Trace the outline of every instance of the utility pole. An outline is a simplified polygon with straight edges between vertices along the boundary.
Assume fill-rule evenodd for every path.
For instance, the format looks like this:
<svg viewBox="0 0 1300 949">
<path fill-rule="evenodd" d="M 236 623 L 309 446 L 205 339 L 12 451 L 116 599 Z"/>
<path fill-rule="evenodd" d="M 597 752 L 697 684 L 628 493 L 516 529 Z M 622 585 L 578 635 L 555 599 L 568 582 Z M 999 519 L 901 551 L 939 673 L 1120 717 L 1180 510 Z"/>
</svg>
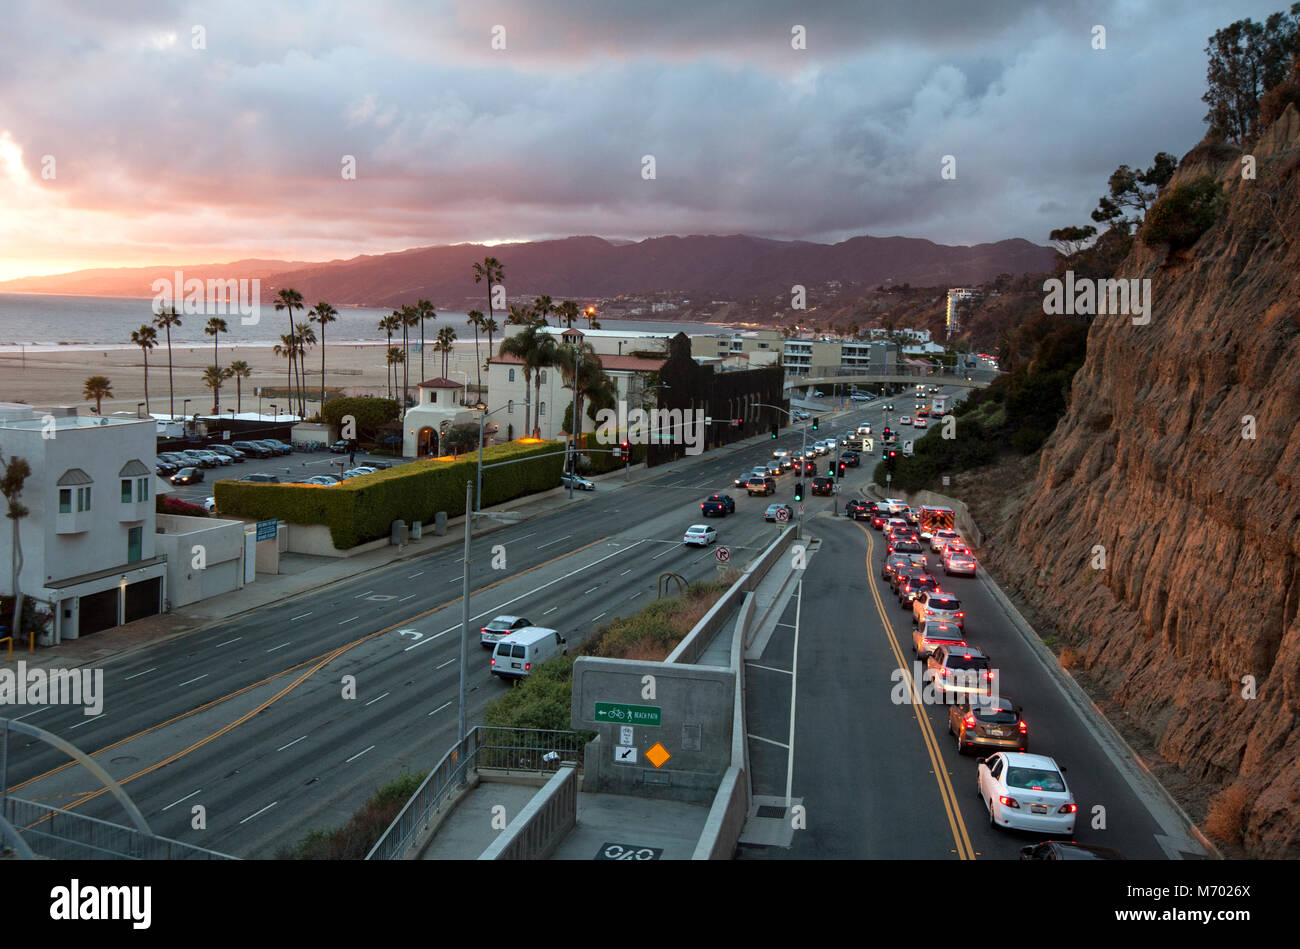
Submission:
<svg viewBox="0 0 1300 949">
<path fill-rule="evenodd" d="M 462 602 L 461 614 L 462 628 L 460 650 L 458 742 L 463 742 L 467 734 L 467 667 L 469 629 L 470 571 L 470 545 L 471 539 L 473 484 L 467 480 L 466 485 L 464 544 L 463 555 Z"/>
</svg>

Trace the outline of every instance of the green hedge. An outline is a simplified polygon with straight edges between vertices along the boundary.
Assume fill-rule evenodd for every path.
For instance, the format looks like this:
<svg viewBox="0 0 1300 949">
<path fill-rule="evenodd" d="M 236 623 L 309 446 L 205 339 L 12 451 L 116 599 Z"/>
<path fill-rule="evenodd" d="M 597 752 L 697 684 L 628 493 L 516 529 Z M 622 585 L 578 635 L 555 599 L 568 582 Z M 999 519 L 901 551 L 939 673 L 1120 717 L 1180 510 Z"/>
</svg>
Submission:
<svg viewBox="0 0 1300 949">
<path fill-rule="evenodd" d="M 464 510 L 465 483 L 475 481 L 477 460 L 475 456 L 453 462 L 425 459 L 349 480 L 336 486 L 279 485 L 219 480 L 214 487 L 218 508 L 224 516 L 257 519 L 278 518 L 294 524 L 328 526 L 336 549 L 347 549 L 369 541 L 388 537 L 392 520 L 429 522 L 439 510 L 455 516 Z M 501 468 L 484 468 L 482 507 L 558 486 L 563 459 L 561 442 L 511 443 L 484 449 L 483 464 L 556 454 Z"/>
<path fill-rule="evenodd" d="M 623 469 L 626 461 L 621 457 L 616 459 L 611 450 L 615 444 L 601 444 L 595 438 L 595 433 L 585 433 L 582 437 L 582 447 L 581 452 L 585 453 L 589 451 L 590 464 L 581 467 L 582 472 L 595 475 Z M 640 464 L 645 461 L 647 445 L 631 445 L 632 465 Z M 621 431 L 617 436 L 617 443 L 621 443 L 627 433 Z"/>
</svg>

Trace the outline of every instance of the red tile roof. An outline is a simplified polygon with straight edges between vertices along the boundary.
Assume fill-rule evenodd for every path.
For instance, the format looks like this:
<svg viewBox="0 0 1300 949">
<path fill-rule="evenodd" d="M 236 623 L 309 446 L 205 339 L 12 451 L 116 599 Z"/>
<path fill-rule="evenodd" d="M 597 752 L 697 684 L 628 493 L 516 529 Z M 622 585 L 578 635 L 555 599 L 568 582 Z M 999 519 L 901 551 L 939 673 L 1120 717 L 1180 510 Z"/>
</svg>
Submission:
<svg viewBox="0 0 1300 949">
<path fill-rule="evenodd" d="M 417 383 L 417 388 L 454 388 L 458 389 L 463 387 L 464 383 L 454 381 L 444 377 L 438 377 Z"/>
</svg>

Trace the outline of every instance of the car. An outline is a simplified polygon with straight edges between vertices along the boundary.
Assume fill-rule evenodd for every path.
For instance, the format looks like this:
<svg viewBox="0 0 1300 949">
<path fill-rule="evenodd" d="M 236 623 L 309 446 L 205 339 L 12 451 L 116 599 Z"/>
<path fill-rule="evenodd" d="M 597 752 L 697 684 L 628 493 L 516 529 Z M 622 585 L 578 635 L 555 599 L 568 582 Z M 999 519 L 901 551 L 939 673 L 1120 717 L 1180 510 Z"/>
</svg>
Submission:
<svg viewBox="0 0 1300 949">
<path fill-rule="evenodd" d="M 240 440 L 231 442 L 231 446 L 247 455 L 260 458 L 269 457 L 274 453 L 267 447 L 253 442 Z"/>
<path fill-rule="evenodd" d="M 173 475 L 169 479 L 171 484 L 176 485 L 187 485 L 201 482 L 205 479 L 201 468 L 193 467 L 185 467 L 180 469 Z"/>
<path fill-rule="evenodd" d="M 782 472 L 793 470 L 795 463 L 794 458 L 788 455 L 778 460 Z"/>
<path fill-rule="evenodd" d="M 687 529 L 683 537 L 683 545 L 690 545 L 707 546 L 716 542 L 717 538 L 717 531 L 709 525 L 693 525 Z"/>
<path fill-rule="evenodd" d="M 809 413 L 801 409 L 796 409 L 792 411 L 792 417 L 797 420 L 805 420 L 810 417 Z"/>
<path fill-rule="evenodd" d="M 803 463 L 801 468 L 796 469 L 796 474 L 811 475 L 816 475 L 817 473 L 818 467 L 816 462 L 812 460 L 806 460 Z"/>
<path fill-rule="evenodd" d="M 951 545 L 945 549 L 943 556 L 943 566 L 945 574 L 949 576 L 956 574 L 975 576 L 977 569 L 977 561 L 971 553 L 953 550 Z"/>
<path fill-rule="evenodd" d="M 244 454 L 233 447 L 224 445 L 213 445 L 209 447 L 208 451 L 230 458 L 232 463 L 243 463 L 245 459 Z"/>
<path fill-rule="evenodd" d="M 491 620 L 487 625 L 481 627 L 481 645 L 486 648 L 490 648 L 503 637 L 513 632 L 533 625 L 530 621 L 522 617 L 511 615 L 500 615 Z"/>
<path fill-rule="evenodd" d="M 823 440 L 823 444 L 828 453 L 834 452 L 839 443 L 835 437 L 829 437 Z"/>
<path fill-rule="evenodd" d="M 927 571 L 914 565 L 901 565 L 892 570 L 889 575 L 888 580 L 892 594 L 897 596 L 901 585 L 910 578 L 925 575 Z M 898 556 L 908 556 L 903 553 Z M 887 558 L 894 555 L 887 555 Z"/>
<path fill-rule="evenodd" d="M 871 527 L 876 530 L 884 530 L 890 517 L 887 510 L 882 510 L 878 509 L 871 513 L 870 522 Z"/>
<path fill-rule="evenodd" d="M 926 418 L 919 417 L 914 420 L 912 424 L 915 429 L 926 429 L 928 425 Z"/>
<path fill-rule="evenodd" d="M 217 513 L 215 497 L 207 497 L 203 503 L 204 508 L 209 514 L 213 514 Z"/>
<path fill-rule="evenodd" d="M 730 496 L 715 493 L 704 500 L 701 504 L 701 510 L 704 517 L 715 515 L 724 517 L 728 514 L 735 512 L 735 500 Z"/>
<path fill-rule="evenodd" d="M 753 473 L 751 472 L 744 472 L 736 477 L 733 482 L 733 487 L 740 488 L 745 487 Z"/>
<path fill-rule="evenodd" d="M 909 506 L 907 502 L 898 498 L 885 498 L 884 502 L 888 507 L 891 514 L 898 515 Z"/>
<path fill-rule="evenodd" d="M 264 473 L 253 473 L 238 479 L 242 482 L 263 483 L 279 484 L 280 482 L 277 476 Z"/>
<path fill-rule="evenodd" d="M 767 496 L 775 493 L 776 487 L 775 480 L 769 476 L 760 476 L 756 475 L 749 478 L 745 488 L 749 496 L 760 494 Z"/>
<path fill-rule="evenodd" d="M 342 483 L 343 479 L 337 476 L 329 475 L 318 475 L 307 479 L 307 480 L 301 483 L 305 484 L 323 486 L 333 486 Z"/>
<path fill-rule="evenodd" d="M 812 392 L 812 397 L 817 398 L 824 397 L 825 393 L 820 390 L 816 390 Z"/>
<path fill-rule="evenodd" d="M 595 486 L 594 482 L 568 472 L 561 472 L 561 485 L 564 487 L 570 487 L 574 489 L 588 491 L 595 491 Z"/>
<path fill-rule="evenodd" d="M 968 644 L 964 645 L 938 645 L 928 657 L 926 665 L 926 678 L 933 683 L 936 693 L 952 694 L 991 693 L 995 675 L 990 658 L 977 647 Z"/>
<path fill-rule="evenodd" d="M 857 427 L 855 434 L 859 437 L 864 437 L 872 435 L 872 426 L 869 424 L 862 424 Z"/>
<path fill-rule="evenodd" d="M 966 646 L 964 632 L 951 623 L 934 620 L 928 620 L 915 627 L 912 632 L 914 654 L 923 662 L 939 646 Z"/>
<path fill-rule="evenodd" d="M 260 439 L 255 442 L 264 447 L 274 455 L 286 455 L 292 453 L 292 447 L 281 442 L 275 439 Z"/>
<path fill-rule="evenodd" d="M 834 493 L 834 487 L 835 483 L 833 478 L 826 476 L 812 478 L 811 487 L 811 493 L 816 496 L 832 496 Z"/>
<path fill-rule="evenodd" d="M 924 420 L 930 416 L 930 409 L 923 405 L 919 405 L 917 409 L 917 417 Z"/>
<path fill-rule="evenodd" d="M 1009 697 L 1004 695 L 992 696 L 975 694 L 961 697 L 949 706 L 948 732 L 956 738 L 958 754 L 966 754 L 972 747 L 987 747 L 1024 752 L 1028 749 L 1027 725 L 1022 716 L 1022 709 Z"/>
<path fill-rule="evenodd" d="M 375 473 L 381 469 L 368 465 L 359 465 L 351 470 L 361 474 L 370 474 Z"/>
<path fill-rule="evenodd" d="M 917 508 L 909 506 L 903 513 L 904 520 L 908 523 L 909 526 L 914 526 L 918 525 L 919 517 L 919 512 Z"/>
<path fill-rule="evenodd" d="M 764 516 L 765 521 L 777 522 L 779 520 L 778 515 L 779 511 L 784 510 L 787 514 L 787 522 L 794 519 L 794 510 L 787 504 L 771 504 L 765 509 Z"/>
<path fill-rule="evenodd" d="M 1065 780 L 1063 771 L 1052 757 L 1016 752 L 999 752 L 980 760 L 977 772 L 977 789 L 988 811 L 990 826 L 999 829 L 1014 829 L 1069 836 L 1074 833 L 1077 806 Z"/>
<path fill-rule="evenodd" d="M 926 572 L 909 577 L 899 585 L 897 592 L 900 606 L 905 609 L 910 609 L 915 597 L 923 591 L 932 592 L 938 588 L 938 580 Z"/>
<path fill-rule="evenodd" d="M 953 624 L 964 632 L 964 614 L 959 599 L 951 593 L 936 589 L 918 592 L 912 599 L 913 617 L 913 624 L 917 625 L 928 620 L 937 620 Z"/>
<path fill-rule="evenodd" d="M 780 460 L 781 458 L 791 456 L 792 452 L 787 449 L 775 449 L 772 453 L 773 459 Z"/>
<path fill-rule="evenodd" d="M 181 453 L 184 461 L 190 466 L 198 467 L 206 469 L 220 467 L 222 463 L 221 457 L 204 450 L 190 449 Z"/>
<path fill-rule="evenodd" d="M 888 581 L 895 570 L 905 568 L 910 568 L 911 564 L 907 555 L 897 554 L 891 554 L 886 556 L 881 568 L 881 580 Z"/>
<path fill-rule="evenodd" d="M 892 402 L 888 403 L 884 406 L 885 411 L 890 412 L 894 411 L 894 406 Z"/>
<path fill-rule="evenodd" d="M 932 533 L 930 540 L 931 551 L 942 555 L 944 543 L 950 540 L 961 540 L 960 536 L 955 530 L 947 529 L 941 529 Z"/>
<path fill-rule="evenodd" d="M 923 554 L 923 551 L 919 543 L 910 539 L 901 539 L 896 542 L 887 545 L 887 553 Z"/>
<path fill-rule="evenodd" d="M 860 467 L 860 456 L 857 452 L 846 450 L 839 457 L 839 461 L 844 463 L 851 468 L 856 468 Z"/>
<path fill-rule="evenodd" d="M 861 402 L 869 401 L 872 397 L 865 393 L 853 392 L 850 397 L 852 401 Z"/>
<path fill-rule="evenodd" d="M 768 463 L 765 470 L 766 475 L 774 478 L 779 476 L 785 472 L 779 461 L 774 460 Z"/>
<path fill-rule="evenodd" d="M 871 515 L 867 502 L 863 500 L 854 498 L 847 501 L 845 507 L 845 516 L 853 520 L 869 520 Z"/>
<path fill-rule="evenodd" d="M 329 452 L 339 454 L 348 453 L 351 449 L 351 445 L 350 441 L 343 439 L 332 443 L 329 447 Z"/>
<path fill-rule="evenodd" d="M 1074 841 L 1049 841 L 1022 847 L 1020 853 L 1020 860 L 1123 860 L 1127 859 L 1120 851 L 1110 848 L 1080 844 Z"/>
<path fill-rule="evenodd" d="M 178 465 L 174 463 L 165 461 L 158 461 L 155 466 L 155 471 L 158 476 L 169 476 L 179 470 Z"/>
</svg>

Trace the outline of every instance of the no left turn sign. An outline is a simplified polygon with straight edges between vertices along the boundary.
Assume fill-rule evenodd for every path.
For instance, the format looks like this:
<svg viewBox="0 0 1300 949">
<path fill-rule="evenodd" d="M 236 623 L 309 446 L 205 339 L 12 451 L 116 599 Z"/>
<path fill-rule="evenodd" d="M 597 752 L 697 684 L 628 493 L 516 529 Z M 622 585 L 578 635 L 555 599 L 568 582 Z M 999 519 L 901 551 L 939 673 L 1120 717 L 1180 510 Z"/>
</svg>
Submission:
<svg viewBox="0 0 1300 949">
<path fill-rule="evenodd" d="M 730 551 L 728 547 L 720 546 L 715 549 L 715 559 L 720 563 L 725 563 L 729 561 L 730 555 Z"/>
<path fill-rule="evenodd" d="M 776 520 L 780 522 L 785 522 L 789 520 L 790 514 L 789 510 L 785 508 L 779 508 L 776 513 Z"/>
</svg>

